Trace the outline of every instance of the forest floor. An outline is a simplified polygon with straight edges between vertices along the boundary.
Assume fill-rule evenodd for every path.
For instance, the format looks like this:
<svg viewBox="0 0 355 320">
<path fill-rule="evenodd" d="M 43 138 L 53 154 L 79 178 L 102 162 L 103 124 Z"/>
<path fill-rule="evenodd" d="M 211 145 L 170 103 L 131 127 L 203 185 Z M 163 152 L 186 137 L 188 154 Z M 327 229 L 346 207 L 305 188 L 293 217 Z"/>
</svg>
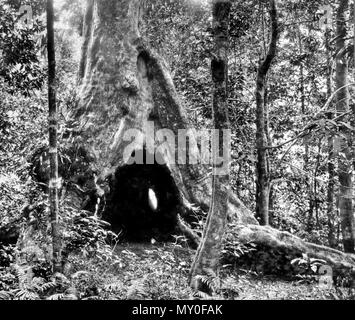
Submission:
<svg viewBox="0 0 355 320">
<path fill-rule="evenodd" d="M 191 289 L 187 285 L 188 271 L 193 258 L 194 251 L 174 244 L 154 244 L 130 243 L 118 245 L 114 250 L 120 258 L 119 262 L 108 267 L 104 270 L 96 270 L 100 275 L 99 281 L 101 285 L 100 298 L 109 299 L 191 299 L 192 295 Z M 222 272 L 222 283 L 220 293 L 214 299 L 255 300 L 326 300 L 343 299 L 338 294 L 344 295 L 339 290 L 323 288 L 316 282 L 301 282 L 296 279 L 288 281 L 273 277 L 262 276 L 248 270 L 232 270 L 226 265 Z"/>
</svg>

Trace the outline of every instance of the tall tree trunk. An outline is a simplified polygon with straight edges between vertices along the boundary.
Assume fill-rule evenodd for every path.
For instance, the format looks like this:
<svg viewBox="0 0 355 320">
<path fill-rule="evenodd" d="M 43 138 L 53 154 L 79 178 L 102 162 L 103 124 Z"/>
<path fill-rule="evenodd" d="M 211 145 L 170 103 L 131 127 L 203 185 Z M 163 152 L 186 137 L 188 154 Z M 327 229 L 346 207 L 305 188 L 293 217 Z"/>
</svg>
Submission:
<svg viewBox="0 0 355 320">
<path fill-rule="evenodd" d="M 113 225 L 121 226 L 123 220 L 137 233 L 140 227 L 150 230 L 156 228 L 146 228 L 146 218 L 150 216 L 143 205 L 146 197 L 140 201 L 131 196 L 140 193 L 148 195 L 147 188 L 151 188 L 154 181 L 160 185 L 154 190 L 158 200 L 158 208 L 164 208 L 160 214 L 156 214 L 155 221 L 166 217 L 170 222 L 178 224 L 177 214 L 183 218 L 191 212 L 191 204 L 197 205 L 204 211 L 209 210 L 212 191 L 212 179 L 208 164 L 187 162 L 197 155 L 196 148 L 191 147 L 201 138 L 189 122 L 185 107 L 181 102 L 170 75 L 170 71 L 163 58 L 148 46 L 141 34 L 140 26 L 144 23 L 144 0 L 88 0 L 85 17 L 83 45 L 79 76 L 80 90 L 80 100 L 75 115 L 76 146 L 85 152 L 90 167 L 84 181 L 79 184 L 85 194 L 93 194 L 94 199 L 106 204 L 102 217 Z M 234 194 L 230 193 L 229 211 L 240 223 L 258 223 L 255 219 Z M 162 144 L 157 134 L 166 128 L 173 136 L 164 146 L 166 150 L 158 151 Z M 132 168 L 127 162 L 138 160 L 141 154 L 144 163 Z M 185 135 L 190 139 L 185 151 L 180 144 Z M 85 203 L 81 195 L 76 201 L 81 208 Z M 186 164 L 180 162 L 180 155 L 186 156 Z M 139 131 L 141 139 L 129 135 Z M 155 170 L 164 171 L 164 176 L 160 177 Z M 77 177 L 73 176 L 72 180 L 77 184 Z M 119 193 L 126 189 L 126 194 Z M 68 190 L 67 194 L 74 193 Z M 168 205 L 167 211 L 164 205 Z"/>
<path fill-rule="evenodd" d="M 57 138 L 57 118 L 56 95 L 56 71 L 54 33 L 54 19 L 53 0 L 47 0 L 47 41 L 48 63 L 48 95 L 49 117 L 49 147 L 50 169 L 49 191 L 50 213 L 50 218 L 52 238 L 52 251 L 53 272 L 61 272 L 61 259 L 60 255 L 61 247 L 61 242 L 58 218 L 59 211 L 58 198 L 58 161 Z"/>
<path fill-rule="evenodd" d="M 312 186 L 310 182 L 310 178 L 308 174 L 305 177 L 305 183 L 308 194 L 307 193 L 309 203 L 308 207 L 308 211 L 306 229 L 307 231 L 311 232 L 313 223 L 313 206 L 314 208 L 313 193 Z M 301 111 L 303 116 L 306 122 L 306 105 L 304 70 L 303 58 L 300 62 L 300 80 L 301 102 Z M 303 140 L 305 150 L 303 157 L 304 162 L 303 169 L 306 173 L 308 171 L 309 161 L 309 148 L 308 137 L 305 137 Z M 302 56 L 303 52 L 301 28 L 299 24 L 297 27 L 298 41 L 299 51 L 299 55 Z M 299 18 L 298 14 L 296 18 Z"/>
<path fill-rule="evenodd" d="M 314 196 L 313 195 L 312 185 L 310 181 L 310 176 L 307 174 L 305 177 L 305 183 L 308 194 L 307 193 L 308 202 L 307 221 L 306 230 L 311 232 L 313 225 Z M 305 82 L 304 71 L 304 64 L 303 59 L 300 62 L 300 80 L 301 102 L 301 111 L 305 122 L 307 121 L 306 114 L 307 110 L 306 109 Z M 309 137 L 303 137 L 304 149 L 304 153 L 303 158 L 304 162 L 303 169 L 307 173 L 309 169 Z M 298 35 L 299 55 L 302 56 L 303 52 L 302 38 L 301 27 L 299 24 L 297 27 Z M 298 14 L 296 18 L 299 18 Z"/>
<path fill-rule="evenodd" d="M 352 167 L 351 132 L 344 126 L 340 127 L 339 144 L 338 165 L 338 174 L 340 186 L 339 191 L 339 207 L 343 240 L 343 244 L 345 252 L 354 252 L 354 211 L 353 213 Z M 340 115 L 349 112 L 349 94 L 347 85 L 348 69 L 347 56 L 340 51 L 345 48 L 346 28 L 346 12 L 348 9 L 348 0 L 340 0 L 337 16 L 337 28 L 336 49 L 338 53 L 336 61 L 336 89 L 339 90 L 337 97 L 337 114 Z M 349 116 L 344 116 L 342 120 L 349 123 Z"/>
<path fill-rule="evenodd" d="M 336 247 L 336 241 L 335 218 L 335 184 L 336 172 L 335 168 L 334 145 L 334 138 L 331 134 L 328 138 L 328 176 L 327 199 L 327 213 L 328 235 L 328 242 L 329 246 L 333 248 Z M 327 100 L 332 94 L 332 89 L 333 85 L 332 80 L 332 64 L 330 42 L 330 31 L 328 28 L 325 33 L 325 43 L 327 59 Z M 333 119 L 334 117 L 333 111 L 328 111 L 328 119 Z M 331 105 L 330 108 L 334 108 Z"/>
<path fill-rule="evenodd" d="M 271 22 L 271 38 L 267 54 L 261 63 L 258 68 L 256 83 L 256 125 L 257 129 L 256 134 L 257 163 L 256 168 L 256 217 L 262 225 L 269 225 L 269 196 L 270 180 L 268 166 L 267 142 L 266 127 L 265 98 L 266 77 L 272 62 L 276 54 L 278 31 L 277 12 L 275 0 L 270 0 L 270 6 L 269 11 Z"/>
<path fill-rule="evenodd" d="M 217 276 L 219 267 L 219 260 L 222 248 L 222 242 L 226 225 L 228 212 L 229 192 L 229 173 L 228 170 L 222 174 L 213 173 L 212 182 L 212 199 L 203 236 L 190 272 L 190 283 L 192 288 L 211 294 L 211 288 L 207 287 L 197 276 L 209 276 L 211 271 Z M 213 90 L 213 101 L 212 105 L 214 126 L 218 131 L 230 130 L 230 125 L 228 115 L 227 92 L 228 70 L 229 32 L 229 21 L 231 2 L 227 1 L 215 0 L 213 3 L 213 23 L 214 51 L 211 63 L 211 72 L 214 85 Z M 219 154 L 223 154 L 224 142 L 220 132 L 218 147 L 219 149 Z M 217 170 L 218 164 L 214 163 L 214 170 Z"/>
<path fill-rule="evenodd" d="M 352 140 L 352 147 L 353 155 L 352 153 L 353 161 L 353 168 L 355 173 L 355 129 L 354 131 L 355 125 L 355 103 L 352 103 L 352 120 L 351 124 L 353 129 Z M 354 1 L 353 10 L 353 54 L 353 79 L 355 82 L 355 3 Z"/>
</svg>

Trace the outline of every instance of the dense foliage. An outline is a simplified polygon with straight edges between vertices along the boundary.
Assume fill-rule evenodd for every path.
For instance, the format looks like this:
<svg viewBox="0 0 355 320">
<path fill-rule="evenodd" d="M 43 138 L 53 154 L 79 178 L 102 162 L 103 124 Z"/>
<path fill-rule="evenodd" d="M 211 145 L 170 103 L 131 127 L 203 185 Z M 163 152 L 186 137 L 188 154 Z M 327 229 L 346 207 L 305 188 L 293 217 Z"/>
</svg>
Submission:
<svg viewBox="0 0 355 320">
<path fill-rule="evenodd" d="M 288 231 L 309 241 L 341 249 L 340 215 L 336 208 L 329 216 L 327 192 L 329 181 L 328 162 L 337 165 L 337 160 L 329 156 L 329 141 L 336 141 L 341 126 L 348 125 L 328 117 L 334 105 L 327 102 L 330 97 L 326 82 L 334 80 L 333 66 L 337 57 L 334 27 L 326 31 L 319 26 L 319 7 L 326 3 L 320 0 L 287 0 L 278 3 L 281 26 L 277 56 L 268 79 L 268 141 L 270 146 L 269 161 L 271 176 L 270 209 L 271 225 L 281 230 Z M 61 221 L 66 259 L 66 275 L 51 277 L 47 261 L 38 261 L 30 281 L 16 265 L 16 245 L 0 242 L 0 299 L 103 299 L 108 298 L 131 299 L 181 299 L 193 294 L 185 287 L 192 252 L 179 243 L 168 245 L 126 248 L 119 245 L 119 236 L 110 231 L 107 224 L 86 211 L 79 211 L 62 202 Z M 47 146 L 47 106 L 44 20 L 43 15 L 43 1 L 31 2 L 36 17 L 31 25 L 20 23 L 19 1 L 0 0 L 0 228 L 15 222 L 20 228 L 33 220 L 36 228 L 47 223 L 48 199 L 42 184 L 34 179 L 33 162 L 35 152 Z M 153 48 L 161 54 L 170 67 L 175 85 L 193 123 L 197 128 L 212 127 L 210 62 L 212 41 L 211 32 L 211 10 L 209 1 L 157 0 L 147 1 L 142 34 Z M 233 2 L 230 28 L 229 109 L 232 131 L 232 189 L 249 209 L 254 210 L 256 153 L 255 146 L 255 80 L 258 63 L 265 53 L 268 42 L 269 21 L 266 1 L 247 0 Z M 221 283 L 215 284 L 213 275 L 204 282 L 217 287 L 217 296 L 228 299 L 241 298 L 257 298 L 259 289 L 272 298 L 351 298 L 353 293 L 347 293 L 342 289 L 320 290 L 315 284 L 318 278 L 312 270 L 324 262 L 310 260 L 306 256 L 292 262 L 290 280 L 299 283 L 296 290 L 283 281 L 272 286 L 256 266 L 253 274 L 243 269 L 236 277 L 233 263 L 242 256 L 253 256 L 254 244 L 243 245 L 234 241 L 234 217 L 231 217 L 223 252 L 224 269 Z M 77 0 L 57 2 L 56 11 L 56 46 L 58 89 L 60 162 L 75 170 L 75 162 L 68 158 L 68 151 L 77 142 L 71 133 L 72 111 L 76 105 L 78 96 L 76 79 L 79 62 L 82 31 L 82 3 Z M 38 207 L 33 218 L 25 215 L 26 207 L 34 204 Z M 351 71 L 354 67 L 350 41 L 347 53 Z M 45 248 L 48 244 L 48 229 L 40 235 Z M 42 168 L 49 163 L 41 158 L 37 165 Z M 329 232 L 334 232 L 335 243 L 329 240 Z M 286 288 L 284 296 L 279 296 L 279 287 Z M 82 186 L 77 181 L 71 181 L 79 190 Z M 335 177 L 335 195 L 339 184 Z M 352 74 L 348 82 L 354 82 Z M 352 96 L 351 105 L 355 104 Z"/>
</svg>

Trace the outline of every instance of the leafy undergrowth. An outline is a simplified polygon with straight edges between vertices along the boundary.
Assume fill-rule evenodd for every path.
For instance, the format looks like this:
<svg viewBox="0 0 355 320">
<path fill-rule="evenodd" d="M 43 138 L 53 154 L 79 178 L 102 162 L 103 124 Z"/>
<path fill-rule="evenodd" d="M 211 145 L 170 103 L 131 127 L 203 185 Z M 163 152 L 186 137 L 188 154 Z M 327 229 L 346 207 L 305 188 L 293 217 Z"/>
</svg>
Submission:
<svg viewBox="0 0 355 320">
<path fill-rule="evenodd" d="M 15 268 L 13 273 L 3 270 L 0 274 L 0 299 L 32 300 L 37 299 L 74 299 L 93 300 L 116 299 L 169 300 L 192 299 L 193 293 L 187 285 L 188 272 L 193 258 L 194 251 L 176 244 L 154 244 L 131 243 L 127 244 L 118 244 L 109 255 L 101 255 L 101 258 L 88 258 L 81 255 L 72 255 L 67 266 L 66 276 L 58 274 L 51 278 L 37 272 L 31 280 L 19 269 Z M 272 300 L 276 299 L 297 300 L 316 300 L 351 299 L 346 289 L 325 288 L 320 286 L 317 282 L 287 281 L 274 277 L 266 277 L 247 270 L 233 270 L 228 266 L 224 266 L 221 276 L 221 280 L 218 293 L 213 299 L 246 300 Z"/>
<path fill-rule="evenodd" d="M 187 285 L 187 278 L 192 256 L 192 251 L 177 245 L 156 245 L 136 243 L 118 245 L 115 249 L 115 252 L 119 258 L 114 264 L 108 265 L 103 265 L 99 270 L 94 263 L 85 264 L 75 263 L 76 268 L 85 268 L 92 274 L 100 275 L 100 285 L 98 298 L 103 299 L 162 299 L 166 300 L 177 299 L 187 299 L 191 296 L 191 292 Z"/>
<path fill-rule="evenodd" d="M 193 258 L 194 251 L 179 245 L 169 244 L 131 244 L 119 244 L 115 249 L 115 253 L 121 258 L 114 265 L 106 266 L 98 270 L 95 264 L 87 263 L 77 267 L 86 268 L 89 273 L 94 274 L 98 277 L 96 282 L 101 284 L 97 291 L 97 299 L 191 299 L 193 294 L 187 283 L 189 268 Z M 348 298 L 347 290 L 323 288 L 317 282 L 309 283 L 303 283 L 299 281 L 284 281 L 274 277 L 266 277 L 247 270 L 230 270 L 227 265 L 222 272 L 221 287 L 218 294 L 213 298 L 218 299 L 253 300 L 271 300 L 275 299 L 298 300 L 330 300 Z"/>
<path fill-rule="evenodd" d="M 239 290 L 239 299 L 248 300 L 329 300 L 340 299 L 335 289 L 331 289 L 321 288 L 317 283 L 309 284 L 304 284 L 294 281 L 284 281 L 279 279 L 266 277 L 256 276 L 250 274 L 239 276 L 237 283 Z"/>
</svg>

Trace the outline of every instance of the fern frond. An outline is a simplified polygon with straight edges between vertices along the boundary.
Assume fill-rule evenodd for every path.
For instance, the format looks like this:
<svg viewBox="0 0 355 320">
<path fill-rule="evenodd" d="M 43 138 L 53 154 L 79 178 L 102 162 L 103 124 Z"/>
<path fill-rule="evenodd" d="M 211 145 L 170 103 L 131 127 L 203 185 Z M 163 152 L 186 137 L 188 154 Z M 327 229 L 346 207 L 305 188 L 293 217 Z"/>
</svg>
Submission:
<svg viewBox="0 0 355 320">
<path fill-rule="evenodd" d="M 13 296 L 11 293 L 12 292 L 4 291 L 0 291 L 0 300 L 11 300 Z"/>
<path fill-rule="evenodd" d="M 49 283 L 44 283 L 43 285 L 39 286 L 38 290 L 37 291 L 41 293 L 43 293 L 51 289 L 54 289 L 56 287 L 56 283 L 52 282 L 47 282 Z"/>
<path fill-rule="evenodd" d="M 54 294 L 48 297 L 47 300 L 64 300 L 65 294 L 61 293 L 57 294 Z"/>
<path fill-rule="evenodd" d="M 208 275 L 197 275 L 195 278 L 205 285 L 207 286 L 210 291 L 215 292 L 220 286 L 220 282 L 219 277 L 217 277 L 213 271 L 206 270 L 206 273 L 207 271 Z"/>
<path fill-rule="evenodd" d="M 40 298 L 38 294 L 29 290 L 25 289 L 17 289 L 19 290 L 15 290 L 15 299 L 18 300 L 37 300 Z"/>
<path fill-rule="evenodd" d="M 104 290 L 109 292 L 113 292 L 117 291 L 122 288 L 124 287 L 123 283 L 119 282 L 113 282 L 115 283 L 111 283 L 104 286 Z"/>
<path fill-rule="evenodd" d="M 17 265 L 16 265 L 14 269 L 15 271 L 16 276 L 19 282 L 20 287 L 24 286 L 28 284 L 28 275 L 26 271 L 25 273 L 25 270 Z"/>
<path fill-rule="evenodd" d="M 127 295 L 128 299 L 136 299 L 138 296 L 140 299 L 144 299 L 147 295 L 147 293 L 145 289 L 145 282 L 147 278 L 146 276 L 141 279 L 136 280 L 132 282 L 132 285 L 128 288 Z"/>
<path fill-rule="evenodd" d="M 211 298 L 212 297 L 208 294 L 204 292 L 200 291 L 195 291 L 193 294 L 193 298 L 194 300 L 199 299 L 210 300 Z"/>
</svg>

